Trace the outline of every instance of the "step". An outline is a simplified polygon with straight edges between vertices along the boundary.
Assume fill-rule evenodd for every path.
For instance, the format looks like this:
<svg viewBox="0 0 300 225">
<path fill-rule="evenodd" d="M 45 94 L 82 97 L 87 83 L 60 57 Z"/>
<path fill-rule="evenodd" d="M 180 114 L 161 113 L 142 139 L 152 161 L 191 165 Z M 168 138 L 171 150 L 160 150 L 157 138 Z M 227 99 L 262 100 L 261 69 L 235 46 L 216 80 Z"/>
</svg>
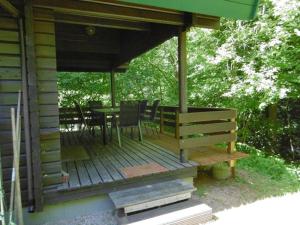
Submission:
<svg viewBox="0 0 300 225">
<path fill-rule="evenodd" d="M 212 218 L 212 209 L 208 206 L 206 204 L 202 204 L 198 198 L 197 199 L 191 198 L 191 199 L 165 206 L 137 213 L 127 216 L 119 217 L 119 224 L 124 225 L 197 225 L 209 222 Z"/>
<path fill-rule="evenodd" d="M 183 181 L 179 179 L 163 182 L 138 187 L 126 189 L 114 192 L 109 193 L 109 196 L 114 204 L 117 210 L 123 210 L 123 213 L 126 214 L 143 210 L 156 207 L 161 206 L 180 201 L 191 198 L 192 192 L 196 190 L 192 184 Z"/>
</svg>

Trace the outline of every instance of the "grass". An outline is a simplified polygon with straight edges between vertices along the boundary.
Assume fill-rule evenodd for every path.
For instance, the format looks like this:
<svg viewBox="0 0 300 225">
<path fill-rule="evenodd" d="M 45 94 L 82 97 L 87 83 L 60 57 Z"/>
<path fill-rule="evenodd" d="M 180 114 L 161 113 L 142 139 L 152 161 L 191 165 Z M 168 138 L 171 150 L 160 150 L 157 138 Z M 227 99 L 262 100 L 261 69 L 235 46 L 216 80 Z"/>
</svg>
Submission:
<svg viewBox="0 0 300 225">
<path fill-rule="evenodd" d="M 236 177 L 233 179 L 217 180 L 210 177 L 207 172 L 199 174 L 199 178 L 196 180 L 195 184 L 197 188 L 197 193 L 205 204 L 206 203 L 212 207 L 215 211 L 219 211 L 233 207 L 237 207 L 241 205 L 251 203 L 261 199 L 283 195 L 287 193 L 300 191 L 300 170 L 299 166 L 286 162 L 278 156 L 270 156 L 259 150 L 244 144 L 238 143 L 237 148 L 238 150 L 249 154 L 249 157 L 242 159 L 237 162 Z"/>
<path fill-rule="evenodd" d="M 287 192 L 292 192 L 300 190 L 300 166 L 290 163 L 286 163 L 283 159 L 276 155 L 270 156 L 259 150 L 244 144 L 240 143 L 236 145 L 238 150 L 249 154 L 248 158 L 238 161 L 237 165 L 237 169 L 247 170 L 245 171 L 251 172 L 252 176 L 255 176 L 255 174 L 262 176 L 266 178 L 264 183 L 260 185 L 257 185 L 258 190 L 263 189 L 262 191 L 266 191 L 270 188 L 274 189 L 275 184 L 277 194 L 283 194 Z"/>
</svg>

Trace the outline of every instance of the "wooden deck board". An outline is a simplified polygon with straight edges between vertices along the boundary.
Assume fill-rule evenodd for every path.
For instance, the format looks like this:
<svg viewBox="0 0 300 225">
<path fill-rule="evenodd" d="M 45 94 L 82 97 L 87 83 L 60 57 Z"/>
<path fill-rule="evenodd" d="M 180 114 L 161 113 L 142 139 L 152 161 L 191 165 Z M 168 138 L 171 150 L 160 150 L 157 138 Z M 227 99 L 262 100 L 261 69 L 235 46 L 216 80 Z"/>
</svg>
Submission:
<svg viewBox="0 0 300 225">
<path fill-rule="evenodd" d="M 75 164 L 76 162 L 76 166 L 78 173 L 81 187 L 82 186 L 87 186 L 92 184 L 91 180 L 90 179 L 88 174 L 87 169 L 86 169 L 84 164 L 83 161 L 76 161 Z"/>
<path fill-rule="evenodd" d="M 65 133 L 61 135 L 63 146 L 67 147 L 73 145 L 83 146 L 90 156 L 90 159 L 79 160 L 63 162 L 62 167 L 69 175 L 69 181 L 62 186 L 59 190 L 72 190 L 93 185 L 98 185 L 115 182 L 124 181 L 131 178 L 126 177 L 122 171 L 125 168 L 127 168 L 146 165 L 150 163 L 155 163 L 162 167 L 166 168 L 166 173 L 187 168 L 196 167 L 188 163 L 180 163 L 179 159 L 174 153 L 170 152 L 164 148 L 147 141 L 143 142 L 139 142 L 122 136 L 122 147 L 119 147 L 117 140 L 114 140 L 105 146 L 101 144 L 101 138 L 98 136 L 94 137 L 81 137 L 75 133 Z M 149 175 L 155 175 L 155 173 L 149 173 Z"/>
</svg>

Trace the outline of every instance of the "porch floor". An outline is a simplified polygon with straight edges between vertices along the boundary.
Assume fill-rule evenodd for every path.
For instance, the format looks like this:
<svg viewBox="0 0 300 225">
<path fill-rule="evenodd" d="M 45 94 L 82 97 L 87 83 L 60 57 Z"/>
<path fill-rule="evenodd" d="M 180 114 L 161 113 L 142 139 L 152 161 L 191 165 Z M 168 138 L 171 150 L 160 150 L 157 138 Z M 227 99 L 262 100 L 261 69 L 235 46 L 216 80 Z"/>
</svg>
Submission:
<svg viewBox="0 0 300 225">
<path fill-rule="evenodd" d="M 191 161 L 186 163 L 181 163 L 178 156 L 165 148 L 155 144 L 147 140 L 140 142 L 124 136 L 122 138 L 122 147 L 119 147 L 117 140 L 113 140 L 106 145 L 102 145 L 101 136 L 97 135 L 95 137 L 87 136 L 80 136 L 75 132 L 65 132 L 61 134 L 62 151 L 74 151 L 76 156 L 76 151 L 83 151 L 88 154 L 79 153 L 76 159 L 72 158 L 66 159 L 62 158 L 62 169 L 69 174 L 69 180 L 59 187 L 55 192 L 61 192 L 81 190 L 91 187 L 109 187 L 109 192 L 122 185 L 130 183 L 146 183 L 142 180 L 148 179 L 160 181 L 162 177 L 181 177 L 185 178 L 195 176 L 197 169 L 197 163 Z M 50 200 L 50 194 L 48 200 Z"/>
</svg>

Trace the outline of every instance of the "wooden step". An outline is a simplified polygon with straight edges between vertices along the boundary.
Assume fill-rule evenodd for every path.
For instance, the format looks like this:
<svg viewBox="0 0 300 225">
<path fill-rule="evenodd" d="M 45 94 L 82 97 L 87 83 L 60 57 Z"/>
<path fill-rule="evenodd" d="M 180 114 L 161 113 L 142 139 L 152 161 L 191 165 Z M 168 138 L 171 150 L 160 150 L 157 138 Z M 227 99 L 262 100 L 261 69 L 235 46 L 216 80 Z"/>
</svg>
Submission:
<svg viewBox="0 0 300 225">
<path fill-rule="evenodd" d="M 109 195 L 117 210 L 122 210 L 123 213 L 126 214 L 147 209 L 165 205 L 180 201 L 191 198 L 192 192 L 196 190 L 192 184 L 183 181 L 179 179 L 175 180 L 163 182 L 127 189 L 109 193 Z"/>
<path fill-rule="evenodd" d="M 208 222 L 212 219 L 212 209 L 206 205 L 201 203 L 199 199 L 191 198 L 191 199 L 165 206 L 141 212 L 127 216 L 119 217 L 119 224 L 124 225 L 197 225 L 202 224 Z"/>
</svg>

